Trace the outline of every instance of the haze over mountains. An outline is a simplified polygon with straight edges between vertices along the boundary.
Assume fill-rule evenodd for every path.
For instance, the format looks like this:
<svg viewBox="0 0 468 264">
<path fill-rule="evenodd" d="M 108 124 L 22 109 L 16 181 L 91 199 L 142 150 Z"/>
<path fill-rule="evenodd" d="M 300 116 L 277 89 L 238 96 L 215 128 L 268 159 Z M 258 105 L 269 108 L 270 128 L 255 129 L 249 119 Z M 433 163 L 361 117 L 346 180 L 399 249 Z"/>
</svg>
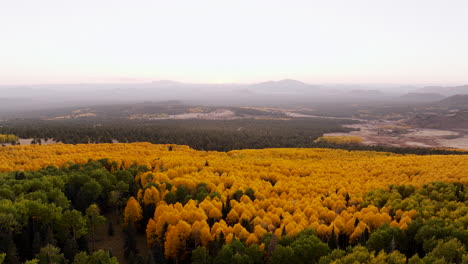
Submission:
<svg viewBox="0 0 468 264">
<path fill-rule="evenodd" d="M 418 91 L 423 92 L 435 93 L 439 93 L 446 96 L 450 96 L 460 94 L 468 94 L 468 85 L 464 85 L 460 86 L 447 87 L 439 86 L 429 86 L 418 90 Z"/>
<path fill-rule="evenodd" d="M 277 81 L 269 81 L 252 84 L 201 84 L 183 83 L 165 80 L 148 83 L 93 83 L 71 84 L 31 85 L 20 85 L 0 86 L 0 111 L 10 111 L 40 109 L 69 106 L 80 106 L 96 104 L 129 103 L 148 101 L 155 101 L 178 100 L 192 104 L 240 106 L 252 105 L 265 106 L 284 106 L 298 104 L 341 102 L 353 102 L 360 103 L 367 102 L 424 103 L 437 101 L 449 96 L 459 94 L 468 94 L 468 85 L 452 87 L 445 87 L 433 86 L 427 87 L 388 85 L 370 85 L 336 84 L 316 85 L 288 79 Z"/>
</svg>

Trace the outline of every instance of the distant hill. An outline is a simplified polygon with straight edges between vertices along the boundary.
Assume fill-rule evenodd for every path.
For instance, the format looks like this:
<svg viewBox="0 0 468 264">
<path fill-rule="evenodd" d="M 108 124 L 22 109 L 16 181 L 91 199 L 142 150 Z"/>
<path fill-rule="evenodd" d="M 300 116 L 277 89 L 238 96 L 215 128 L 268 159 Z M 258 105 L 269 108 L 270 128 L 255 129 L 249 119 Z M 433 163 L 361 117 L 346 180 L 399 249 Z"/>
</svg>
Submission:
<svg viewBox="0 0 468 264">
<path fill-rule="evenodd" d="M 142 83 L 85 83 L 65 84 L 0 86 L 0 97 L 19 98 L 17 102 L 0 105 L 0 112 L 53 108 L 59 108 L 71 106 L 78 107 L 87 107 L 95 105 L 124 104 L 135 104 L 148 101 L 154 102 L 158 101 L 178 100 L 190 105 L 227 106 L 294 107 L 298 105 L 349 103 L 400 103 L 412 104 L 416 102 L 432 102 L 442 99 L 430 91 L 419 91 L 420 95 L 408 95 L 399 99 L 398 96 L 415 87 L 393 85 L 365 84 L 311 84 L 291 79 L 284 79 L 249 84 L 241 83 L 208 84 L 200 83 L 184 83 L 168 80 L 164 80 Z M 447 90 L 450 96 L 456 94 L 468 94 L 468 85 L 459 87 L 427 87 L 423 89 Z"/>
<path fill-rule="evenodd" d="M 437 105 L 451 107 L 455 107 L 468 108 L 468 94 L 458 94 L 460 95 L 455 95 L 444 99 L 437 102 Z"/>
<path fill-rule="evenodd" d="M 288 79 L 283 79 L 285 80 L 263 82 L 249 85 L 245 89 L 251 92 L 275 94 L 292 94 L 316 92 L 321 88 L 318 86 L 308 84 L 296 80 Z"/>
<path fill-rule="evenodd" d="M 407 93 L 395 99 L 401 102 L 410 103 L 408 102 L 414 103 L 416 103 L 421 102 L 419 103 L 435 102 L 441 100 L 445 98 L 446 97 L 442 95 L 437 93 Z"/>
<path fill-rule="evenodd" d="M 462 110 L 457 112 L 446 114 L 438 114 L 434 113 L 428 114 L 420 114 L 408 121 L 409 124 L 421 127 L 439 129 L 468 129 L 468 110 Z"/>
<path fill-rule="evenodd" d="M 468 94 L 468 85 L 463 85 L 461 86 L 444 87 L 442 86 L 430 86 L 419 89 L 418 92 L 425 93 L 438 93 L 446 96 L 450 96 L 460 94 Z"/>
<path fill-rule="evenodd" d="M 348 92 L 348 94 L 362 95 L 366 95 L 377 96 L 383 95 L 385 94 L 381 91 L 377 90 L 370 90 L 356 89 Z"/>
<path fill-rule="evenodd" d="M 409 124 L 421 127 L 439 129 L 468 129 L 468 94 L 461 95 L 454 95 L 438 101 L 429 103 L 419 111 L 419 113 L 408 121 Z"/>
</svg>

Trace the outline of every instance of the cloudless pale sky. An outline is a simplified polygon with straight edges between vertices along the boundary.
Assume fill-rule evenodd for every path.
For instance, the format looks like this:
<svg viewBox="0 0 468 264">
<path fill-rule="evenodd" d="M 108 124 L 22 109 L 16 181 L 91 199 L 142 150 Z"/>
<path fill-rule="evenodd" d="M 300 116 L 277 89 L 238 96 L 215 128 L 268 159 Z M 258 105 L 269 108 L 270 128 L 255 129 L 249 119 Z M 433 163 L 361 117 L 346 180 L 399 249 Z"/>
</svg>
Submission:
<svg viewBox="0 0 468 264">
<path fill-rule="evenodd" d="M 468 84 L 468 0 L 230 0 L 74 0 L 0 0 L 0 84 L 70 83 L 79 82 L 125 82 L 167 79 L 188 82 L 251 82 L 291 78 L 313 83 L 387 83 L 422 84 Z"/>
</svg>

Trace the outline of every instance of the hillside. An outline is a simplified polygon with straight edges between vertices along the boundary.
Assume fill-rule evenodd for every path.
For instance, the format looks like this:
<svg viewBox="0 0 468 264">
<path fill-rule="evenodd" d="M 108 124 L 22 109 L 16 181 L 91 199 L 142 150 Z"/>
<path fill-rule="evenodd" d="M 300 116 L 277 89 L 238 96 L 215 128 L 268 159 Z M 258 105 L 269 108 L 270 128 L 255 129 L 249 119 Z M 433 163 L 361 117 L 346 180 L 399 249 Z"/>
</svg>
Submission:
<svg viewBox="0 0 468 264">
<path fill-rule="evenodd" d="M 458 95 L 451 96 L 442 100 L 438 101 L 436 104 L 440 106 L 445 106 L 451 108 L 459 108 L 457 107 L 464 108 L 468 108 L 468 94 L 456 94 Z"/>
<path fill-rule="evenodd" d="M 435 102 L 441 100 L 445 98 L 446 97 L 442 95 L 437 93 L 408 93 L 406 94 L 401 96 L 395 99 L 401 102 L 410 103 L 420 103 Z"/>
<path fill-rule="evenodd" d="M 459 86 L 451 86 L 447 87 L 441 86 L 430 86 L 419 89 L 418 92 L 429 93 L 439 93 L 446 96 L 450 96 L 458 94 L 468 94 L 468 85 L 463 85 Z"/>
<path fill-rule="evenodd" d="M 468 110 L 463 110 L 447 114 L 427 113 L 419 114 L 409 120 L 408 123 L 418 127 L 440 129 L 468 129 Z"/>
</svg>

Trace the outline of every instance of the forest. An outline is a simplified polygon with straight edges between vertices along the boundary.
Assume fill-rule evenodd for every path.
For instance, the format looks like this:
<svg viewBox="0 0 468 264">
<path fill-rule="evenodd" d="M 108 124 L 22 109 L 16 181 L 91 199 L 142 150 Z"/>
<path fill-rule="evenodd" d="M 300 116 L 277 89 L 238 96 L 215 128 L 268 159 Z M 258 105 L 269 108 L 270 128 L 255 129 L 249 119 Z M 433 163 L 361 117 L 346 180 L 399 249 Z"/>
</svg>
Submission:
<svg viewBox="0 0 468 264">
<path fill-rule="evenodd" d="M 234 149 L 276 147 L 310 147 L 315 139 L 329 132 L 346 132 L 352 129 L 341 127 L 341 124 L 350 123 L 350 121 L 321 119 L 309 120 L 258 120 L 250 119 L 228 120 L 157 120 L 153 121 L 143 120 L 116 119 L 106 120 L 94 120 L 85 119 L 81 120 L 21 120 L 4 122 L 0 128 L 0 133 L 11 133 L 23 138 L 41 139 L 41 141 L 53 140 L 69 144 L 86 143 L 111 143 L 115 140 L 122 143 L 133 142 L 148 142 L 162 144 L 173 144 L 188 145 L 196 149 L 225 151 Z"/>
<path fill-rule="evenodd" d="M 444 149 L 415 148 L 380 146 L 368 146 L 357 144 L 361 139 L 351 138 L 345 140 L 335 141 L 322 138 L 324 133 L 341 132 L 349 132 L 353 129 L 341 126 L 357 122 L 349 120 L 314 118 L 282 120 L 262 119 L 214 120 L 133 120 L 116 118 L 106 119 L 40 120 L 36 119 L 16 120 L 5 121 L 1 123 L 0 133 L 13 134 L 21 138 L 32 139 L 33 144 L 46 144 L 50 142 L 59 142 L 67 144 L 104 143 L 119 142 L 123 143 L 142 142 L 148 142 L 156 144 L 172 144 L 187 145 L 194 149 L 201 150 L 229 151 L 239 149 L 286 148 L 327 148 L 353 150 L 363 150 L 424 155 L 435 154 L 468 154 L 468 151 Z"/>
<path fill-rule="evenodd" d="M 143 143 L 126 144 L 31 145 L 0 148 L 0 262 L 7 263 L 197 263 L 436 263 L 467 263 L 468 257 L 467 155 L 404 155 L 386 152 L 337 150 L 331 149 L 282 149 L 236 150 L 225 152 L 195 150 L 186 146 Z M 118 243 L 105 244 L 112 240 Z"/>
</svg>

